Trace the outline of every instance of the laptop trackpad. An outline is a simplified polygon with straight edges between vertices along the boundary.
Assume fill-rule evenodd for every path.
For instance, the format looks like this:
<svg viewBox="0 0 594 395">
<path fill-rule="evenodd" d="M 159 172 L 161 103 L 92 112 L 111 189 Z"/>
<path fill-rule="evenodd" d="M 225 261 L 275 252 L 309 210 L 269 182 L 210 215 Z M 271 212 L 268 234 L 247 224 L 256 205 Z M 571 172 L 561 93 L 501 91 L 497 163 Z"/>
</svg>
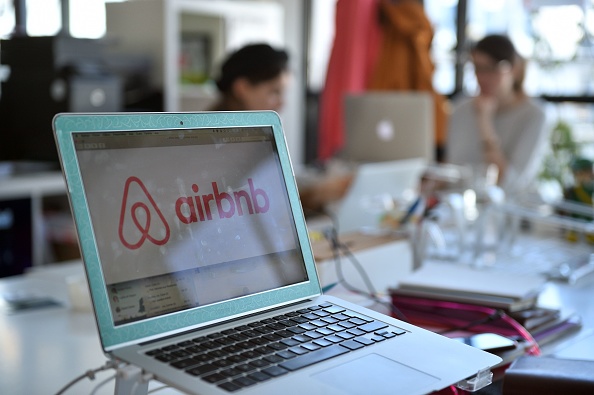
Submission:
<svg viewBox="0 0 594 395">
<path fill-rule="evenodd" d="M 437 378 L 377 354 L 370 354 L 330 369 L 313 375 L 318 380 L 342 391 L 346 394 L 393 394 L 396 385 L 399 393 L 417 392 L 420 388 L 425 388 L 433 382 L 440 381 Z"/>
</svg>

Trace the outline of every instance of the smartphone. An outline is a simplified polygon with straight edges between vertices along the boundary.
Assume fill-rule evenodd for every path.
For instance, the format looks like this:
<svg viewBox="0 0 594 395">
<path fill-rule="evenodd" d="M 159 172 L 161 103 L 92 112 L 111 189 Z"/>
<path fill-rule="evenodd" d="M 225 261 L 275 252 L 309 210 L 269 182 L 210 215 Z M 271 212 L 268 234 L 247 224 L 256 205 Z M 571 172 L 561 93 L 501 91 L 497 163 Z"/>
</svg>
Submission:
<svg viewBox="0 0 594 395">
<path fill-rule="evenodd" d="M 483 333 L 464 337 L 458 337 L 453 339 L 488 352 L 495 353 L 509 350 L 513 350 L 517 346 L 517 342 L 515 340 L 493 333 Z"/>
</svg>

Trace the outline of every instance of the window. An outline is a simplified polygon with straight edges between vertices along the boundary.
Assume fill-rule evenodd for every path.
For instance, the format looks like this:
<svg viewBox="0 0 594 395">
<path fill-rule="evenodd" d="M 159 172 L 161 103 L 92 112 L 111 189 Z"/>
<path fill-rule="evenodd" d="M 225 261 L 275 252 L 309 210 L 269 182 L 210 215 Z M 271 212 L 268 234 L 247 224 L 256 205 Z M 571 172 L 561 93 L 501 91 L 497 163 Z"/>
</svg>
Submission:
<svg viewBox="0 0 594 395">
<path fill-rule="evenodd" d="M 79 38 L 102 38 L 105 34 L 105 11 L 104 0 L 62 0 L 69 1 L 70 24 L 69 29 L 71 36 Z M 26 22 L 27 36 L 53 36 L 59 33 L 62 28 L 62 21 L 61 0 L 25 0 L 26 12 Z M 12 0 L 0 0 L 0 38 L 9 38 L 16 26 L 14 5 Z"/>
<path fill-rule="evenodd" d="M 529 94 L 535 96 L 594 96 L 594 1 L 566 0 L 470 0 L 424 0 L 427 13 L 434 26 L 435 33 L 433 45 L 433 54 L 436 66 L 434 84 L 437 90 L 445 94 L 453 93 L 461 88 L 467 93 L 472 93 L 477 89 L 474 77 L 467 67 L 462 68 L 464 76 L 457 76 L 462 82 L 462 86 L 454 87 L 457 41 L 457 32 L 461 31 L 465 38 L 461 45 L 477 40 L 489 33 L 506 33 L 511 37 L 519 52 L 529 61 L 526 77 L 526 89 Z M 459 6 L 466 10 L 466 21 L 459 27 L 456 21 Z"/>
</svg>

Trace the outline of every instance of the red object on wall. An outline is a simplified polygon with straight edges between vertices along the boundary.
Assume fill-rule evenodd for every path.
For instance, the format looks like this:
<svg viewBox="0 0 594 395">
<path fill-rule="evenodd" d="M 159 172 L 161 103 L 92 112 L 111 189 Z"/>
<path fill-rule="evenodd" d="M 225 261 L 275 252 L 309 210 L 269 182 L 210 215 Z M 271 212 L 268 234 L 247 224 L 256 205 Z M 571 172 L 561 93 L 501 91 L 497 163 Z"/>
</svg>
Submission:
<svg viewBox="0 0 594 395">
<path fill-rule="evenodd" d="M 344 141 L 343 98 L 348 93 L 356 93 L 365 91 L 374 68 L 381 40 L 381 33 L 378 22 L 378 0 L 338 0 L 336 5 L 335 28 L 335 36 L 329 60 L 325 85 L 320 98 L 318 157 L 321 161 L 329 159 L 342 148 Z"/>
</svg>

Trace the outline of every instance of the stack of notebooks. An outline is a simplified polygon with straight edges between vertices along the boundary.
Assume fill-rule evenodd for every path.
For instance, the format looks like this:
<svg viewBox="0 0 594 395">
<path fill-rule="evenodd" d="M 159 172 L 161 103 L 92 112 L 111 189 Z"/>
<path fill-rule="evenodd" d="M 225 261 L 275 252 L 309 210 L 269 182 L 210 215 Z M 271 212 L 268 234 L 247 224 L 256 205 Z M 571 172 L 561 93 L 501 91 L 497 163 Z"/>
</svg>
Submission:
<svg viewBox="0 0 594 395">
<path fill-rule="evenodd" d="M 542 275 L 519 275 L 506 272 L 475 268 L 461 265 L 444 263 L 426 263 L 420 268 L 402 280 L 392 292 L 394 296 L 431 298 L 455 302 L 475 304 L 510 311 L 518 311 L 533 307 L 546 280 Z"/>
<path fill-rule="evenodd" d="M 504 320 L 498 319 L 497 312 L 502 311 L 528 331 L 540 347 L 577 330 L 581 327 L 579 316 L 572 314 L 562 315 L 559 310 L 537 306 L 537 299 L 547 279 L 539 275 L 518 275 L 518 274 L 446 263 L 427 263 L 401 281 L 397 288 L 390 290 L 392 302 L 411 322 L 439 331 L 454 328 L 464 328 L 471 332 L 494 332 L 518 339 L 519 330 Z"/>
</svg>

